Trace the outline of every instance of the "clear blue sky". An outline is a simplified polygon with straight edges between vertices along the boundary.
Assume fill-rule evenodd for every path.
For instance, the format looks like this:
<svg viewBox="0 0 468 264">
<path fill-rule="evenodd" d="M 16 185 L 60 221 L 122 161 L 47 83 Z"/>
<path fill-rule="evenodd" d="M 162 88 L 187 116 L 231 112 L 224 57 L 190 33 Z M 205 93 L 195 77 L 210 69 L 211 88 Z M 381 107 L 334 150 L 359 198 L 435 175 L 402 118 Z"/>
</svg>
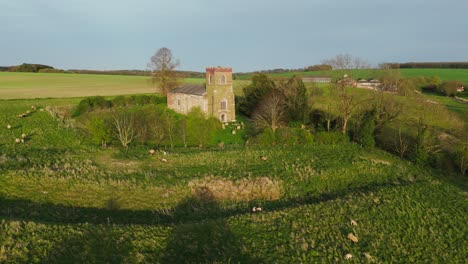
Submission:
<svg viewBox="0 0 468 264">
<path fill-rule="evenodd" d="M 468 0 L 458 0 L 287 0 L 281 1 L 269 0 L 32 0 L 0 0 L 0 66 L 16 65 L 25 62 L 48 64 L 57 68 L 70 69 L 145 69 L 151 55 L 162 47 L 168 47 L 181 62 L 181 70 L 203 71 L 205 66 L 231 66 L 235 72 L 280 68 L 297 68 L 319 63 L 324 59 L 340 53 L 348 53 L 362 58 L 373 64 L 389 61 L 468 61 Z"/>
</svg>

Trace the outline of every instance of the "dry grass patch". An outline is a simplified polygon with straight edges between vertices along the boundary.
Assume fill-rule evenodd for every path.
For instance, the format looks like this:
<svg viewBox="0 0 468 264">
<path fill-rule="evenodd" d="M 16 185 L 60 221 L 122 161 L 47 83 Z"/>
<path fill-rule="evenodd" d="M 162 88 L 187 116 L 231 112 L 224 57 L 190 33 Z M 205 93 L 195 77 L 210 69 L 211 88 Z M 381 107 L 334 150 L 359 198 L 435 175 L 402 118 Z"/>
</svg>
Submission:
<svg viewBox="0 0 468 264">
<path fill-rule="evenodd" d="M 242 201 L 249 201 L 261 199 L 262 200 L 276 200 L 282 197 L 283 192 L 282 187 L 282 182 L 268 178 L 270 177 L 263 177 L 251 179 L 245 178 L 233 181 L 231 180 L 219 178 L 212 176 L 208 176 L 203 178 L 190 181 L 188 184 L 193 195 L 197 195 L 197 190 L 204 189 L 209 190 L 217 201 L 233 201 L 237 202 Z"/>
</svg>

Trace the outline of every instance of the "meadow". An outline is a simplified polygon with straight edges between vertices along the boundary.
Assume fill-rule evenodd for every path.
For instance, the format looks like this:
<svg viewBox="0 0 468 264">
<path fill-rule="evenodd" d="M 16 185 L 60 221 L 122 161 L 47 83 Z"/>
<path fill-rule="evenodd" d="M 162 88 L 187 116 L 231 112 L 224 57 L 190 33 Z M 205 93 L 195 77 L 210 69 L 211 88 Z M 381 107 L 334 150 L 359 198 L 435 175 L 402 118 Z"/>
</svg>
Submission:
<svg viewBox="0 0 468 264">
<path fill-rule="evenodd" d="M 93 145 L 72 121 L 63 122 L 49 114 L 51 107 L 73 107 L 80 99 L 48 99 L 1 100 L 0 108 L 0 263 L 80 263 L 84 262 L 135 263 L 178 263 L 182 262 L 237 263 L 288 263 L 343 262 L 351 256 L 348 262 L 440 262 L 461 263 L 468 254 L 466 216 L 468 212 L 466 188 L 446 181 L 447 177 L 379 150 L 363 150 L 357 144 L 261 147 L 233 144 L 221 149 L 217 147 L 168 149 L 149 156 L 149 146 L 136 144 L 126 151 L 113 144 L 107 150 Z M 14 142 L 23 132 L 28 135 L 23 144 Z M 18 119 L 17 114 L 31 111 L 28 116 Z M 225 137 L 235 138 L 240 136 L 227 133 Z"/>
<path fill-rule="evenodd" d="M 121 94 L 154 93 L 147 77 L 57 74 L 0 73 L 0 100 L 0 113 L 0 263 L 300 263 L 361 262 L 390 263 L 464 263 L 468 254 L 466 217 L 468 213 L 468 186 L 465 178 L 419 166 L 379 149 L 363 149 L 355 143 L 281 146 L 259 146 L 245 144 L 244 129 L 233 135 L 235 124 L 217 132 L 214 144 L 200 148 L 191 146 L 159 149 L 153 156 L 148 152 L 156 146 L 133 143 L 127 151 L 112 142 L 106 150 L 95 144 L 80 128 L 79 120 L 63 114 L 72 111 L 84 96 L 101 94 L 110 97 Z M 412 129 L 421 112 L 432 130 L 458 137 L 466 134 L 467 106 L 446 97 L 424 94 L 421 98 L 394 96 L 405 107 L 398 119 L 388 125 L 389 129 Z M 336 113 L 338 100 L 328 85 L 320 85 L 320 93 L 312 97 L 314 109 Z M 357 101 L 374 96 L 374 92 L 362 89 L 349 89 Z M 241 95 L 247 80 L 236 80 L 233 87 L 237 95 Z M 185 82 L 202 83 L 202 79 L 186 79 Z M 27 135 L 22 143 L 15 143 L 23 134 Z M 216 143 L 221 140 L 227 144 L 219 148 Z M 23 119 L 17 116 L 29 112 Z"/>
</svg>

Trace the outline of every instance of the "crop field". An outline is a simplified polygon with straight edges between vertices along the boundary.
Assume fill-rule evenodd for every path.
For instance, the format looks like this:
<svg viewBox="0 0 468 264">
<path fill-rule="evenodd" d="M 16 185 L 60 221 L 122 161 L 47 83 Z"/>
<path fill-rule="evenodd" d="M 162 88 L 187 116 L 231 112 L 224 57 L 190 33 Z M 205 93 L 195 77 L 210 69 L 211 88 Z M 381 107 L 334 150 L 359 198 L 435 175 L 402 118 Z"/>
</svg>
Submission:
<svg viewBox="0 0 468 264">
<path fill-rule="evenodd" d="M 151 81 L 150 77 L 142 76 L 108 75 L 86 74 L 41 73 L 30 73 L 0 72 L 0 99 L 48 98 L 63 98 L 93 96 L 99 95 L 104 96 L 109 96 L 133 94 L 148 94 L 157 92 L 157 87 Z M 242 81 L 234 81 L 234 90 L 237 95 L 242 94 L 242 87 L 248 82 Z M 187 78 L 182 81 L 185 83 L 204 83 L 204 79 L 194 78 Z"/>
<path fill-rule="evenodd" d="M 464 188 L 446 182 L 442 176 L 379 150 L 364 150 L 354 144 L 271 147 L 229 145 L 224 148 L 175 148 L 149 156 L 147 146 L 135 146 L 125 151 L 114 146 L 104 150 L 94 145 L 76 129 L 73 121 L 64 122 L 51 116 L 51 109 L 76 105 L 79 99 L 0 100 L 0 263 L 184 263 L 291 263 L 342 262 L 359 263 L 365 262 L 422 263 L 464 263 L 468 254 L 467 236 L 468 194 Z M 14 142 L 23 133 L 29 135 L 23 143 Z M 16 115 L 30 111 L 26 117 L 19 119 Z"/>
</svg>

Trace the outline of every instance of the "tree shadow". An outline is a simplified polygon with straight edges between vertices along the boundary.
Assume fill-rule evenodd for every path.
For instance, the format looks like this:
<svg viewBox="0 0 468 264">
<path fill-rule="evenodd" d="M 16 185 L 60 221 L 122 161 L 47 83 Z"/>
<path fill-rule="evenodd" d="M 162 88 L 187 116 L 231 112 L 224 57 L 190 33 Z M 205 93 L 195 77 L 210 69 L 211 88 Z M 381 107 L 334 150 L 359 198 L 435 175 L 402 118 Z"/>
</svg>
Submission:
<svg viewBox="0 0 468 264">
<path fill-rule="evenodd" d="M 261 260 L 250 257 L 243 249 L 242 243 L 230 229 L 227 222 L 224 218 L 219 218 L 198 222 L 181 224 L 174 227 L 166 247 L 161 263 L 260 263 Z M 221 210 L 212 193 L 208 188 L 204 187 L 196 190 L 195 195 L 177 206 L 174 211 L 174 217 L 179 218 L 185 218 L 190 215 L 195 214 L 211 214 Z"/>
<path fill-rule="evenodd" d="M 42 261 L 43 263 L 129 263 L 138 262 L 134 255 L 133 240 L 131 230 L 132 225 L 155 225 L 172 227 L 172 231 L 167 240 L 166 246 L 162 256 L 156 256 L 161 263 L 261 263 L 262 259 L 255 258 L 247 254 L 242 243 L 242 239 L 236 236 L 230 229 L 226 219 L 231 216 L 251 213 L 242 207 L 222 208 L 208 188 L 199 188 L 193 196 L 181 202 L 169 214 L 150 210 L 138 210 L 120 209 L 114 200 L 109 200 L 106 205 L 108 209 L 96 208 L 76 207 L 9 198 L 0 196 L 0 219 L 19 221 L 30 221 L 49 224 L 76 224 L 81 227 L 62 241 L 57 243 Z M 263 201 L 262 205 L 270 211 L 281 210 L 307 204 L 314 204 L 336 199 L 347 195 L 351 190 L 355 193 L 363 193 L 374 192 L 384 188 L 422 183 L 422 181 L 413 183 L 407 182 L 385 183 L 346 188 L 333 193 L 311 194 L 300 197 L 271 201 Z"/>
<path fill-rule="evenodd" d="M 88 226 L 86 231 L 78 232 L 72 234 L 62 241 L 56 243 L 54 247 L 50 250 L 45 258 L 40 261 L 43 263 L 128 263 L 133 262 L 130 253 L 133 248 L 131 241 L 122 238 L 123 235 L 121 231 L 117 231 L 113 226 Z"/>
</svg>

